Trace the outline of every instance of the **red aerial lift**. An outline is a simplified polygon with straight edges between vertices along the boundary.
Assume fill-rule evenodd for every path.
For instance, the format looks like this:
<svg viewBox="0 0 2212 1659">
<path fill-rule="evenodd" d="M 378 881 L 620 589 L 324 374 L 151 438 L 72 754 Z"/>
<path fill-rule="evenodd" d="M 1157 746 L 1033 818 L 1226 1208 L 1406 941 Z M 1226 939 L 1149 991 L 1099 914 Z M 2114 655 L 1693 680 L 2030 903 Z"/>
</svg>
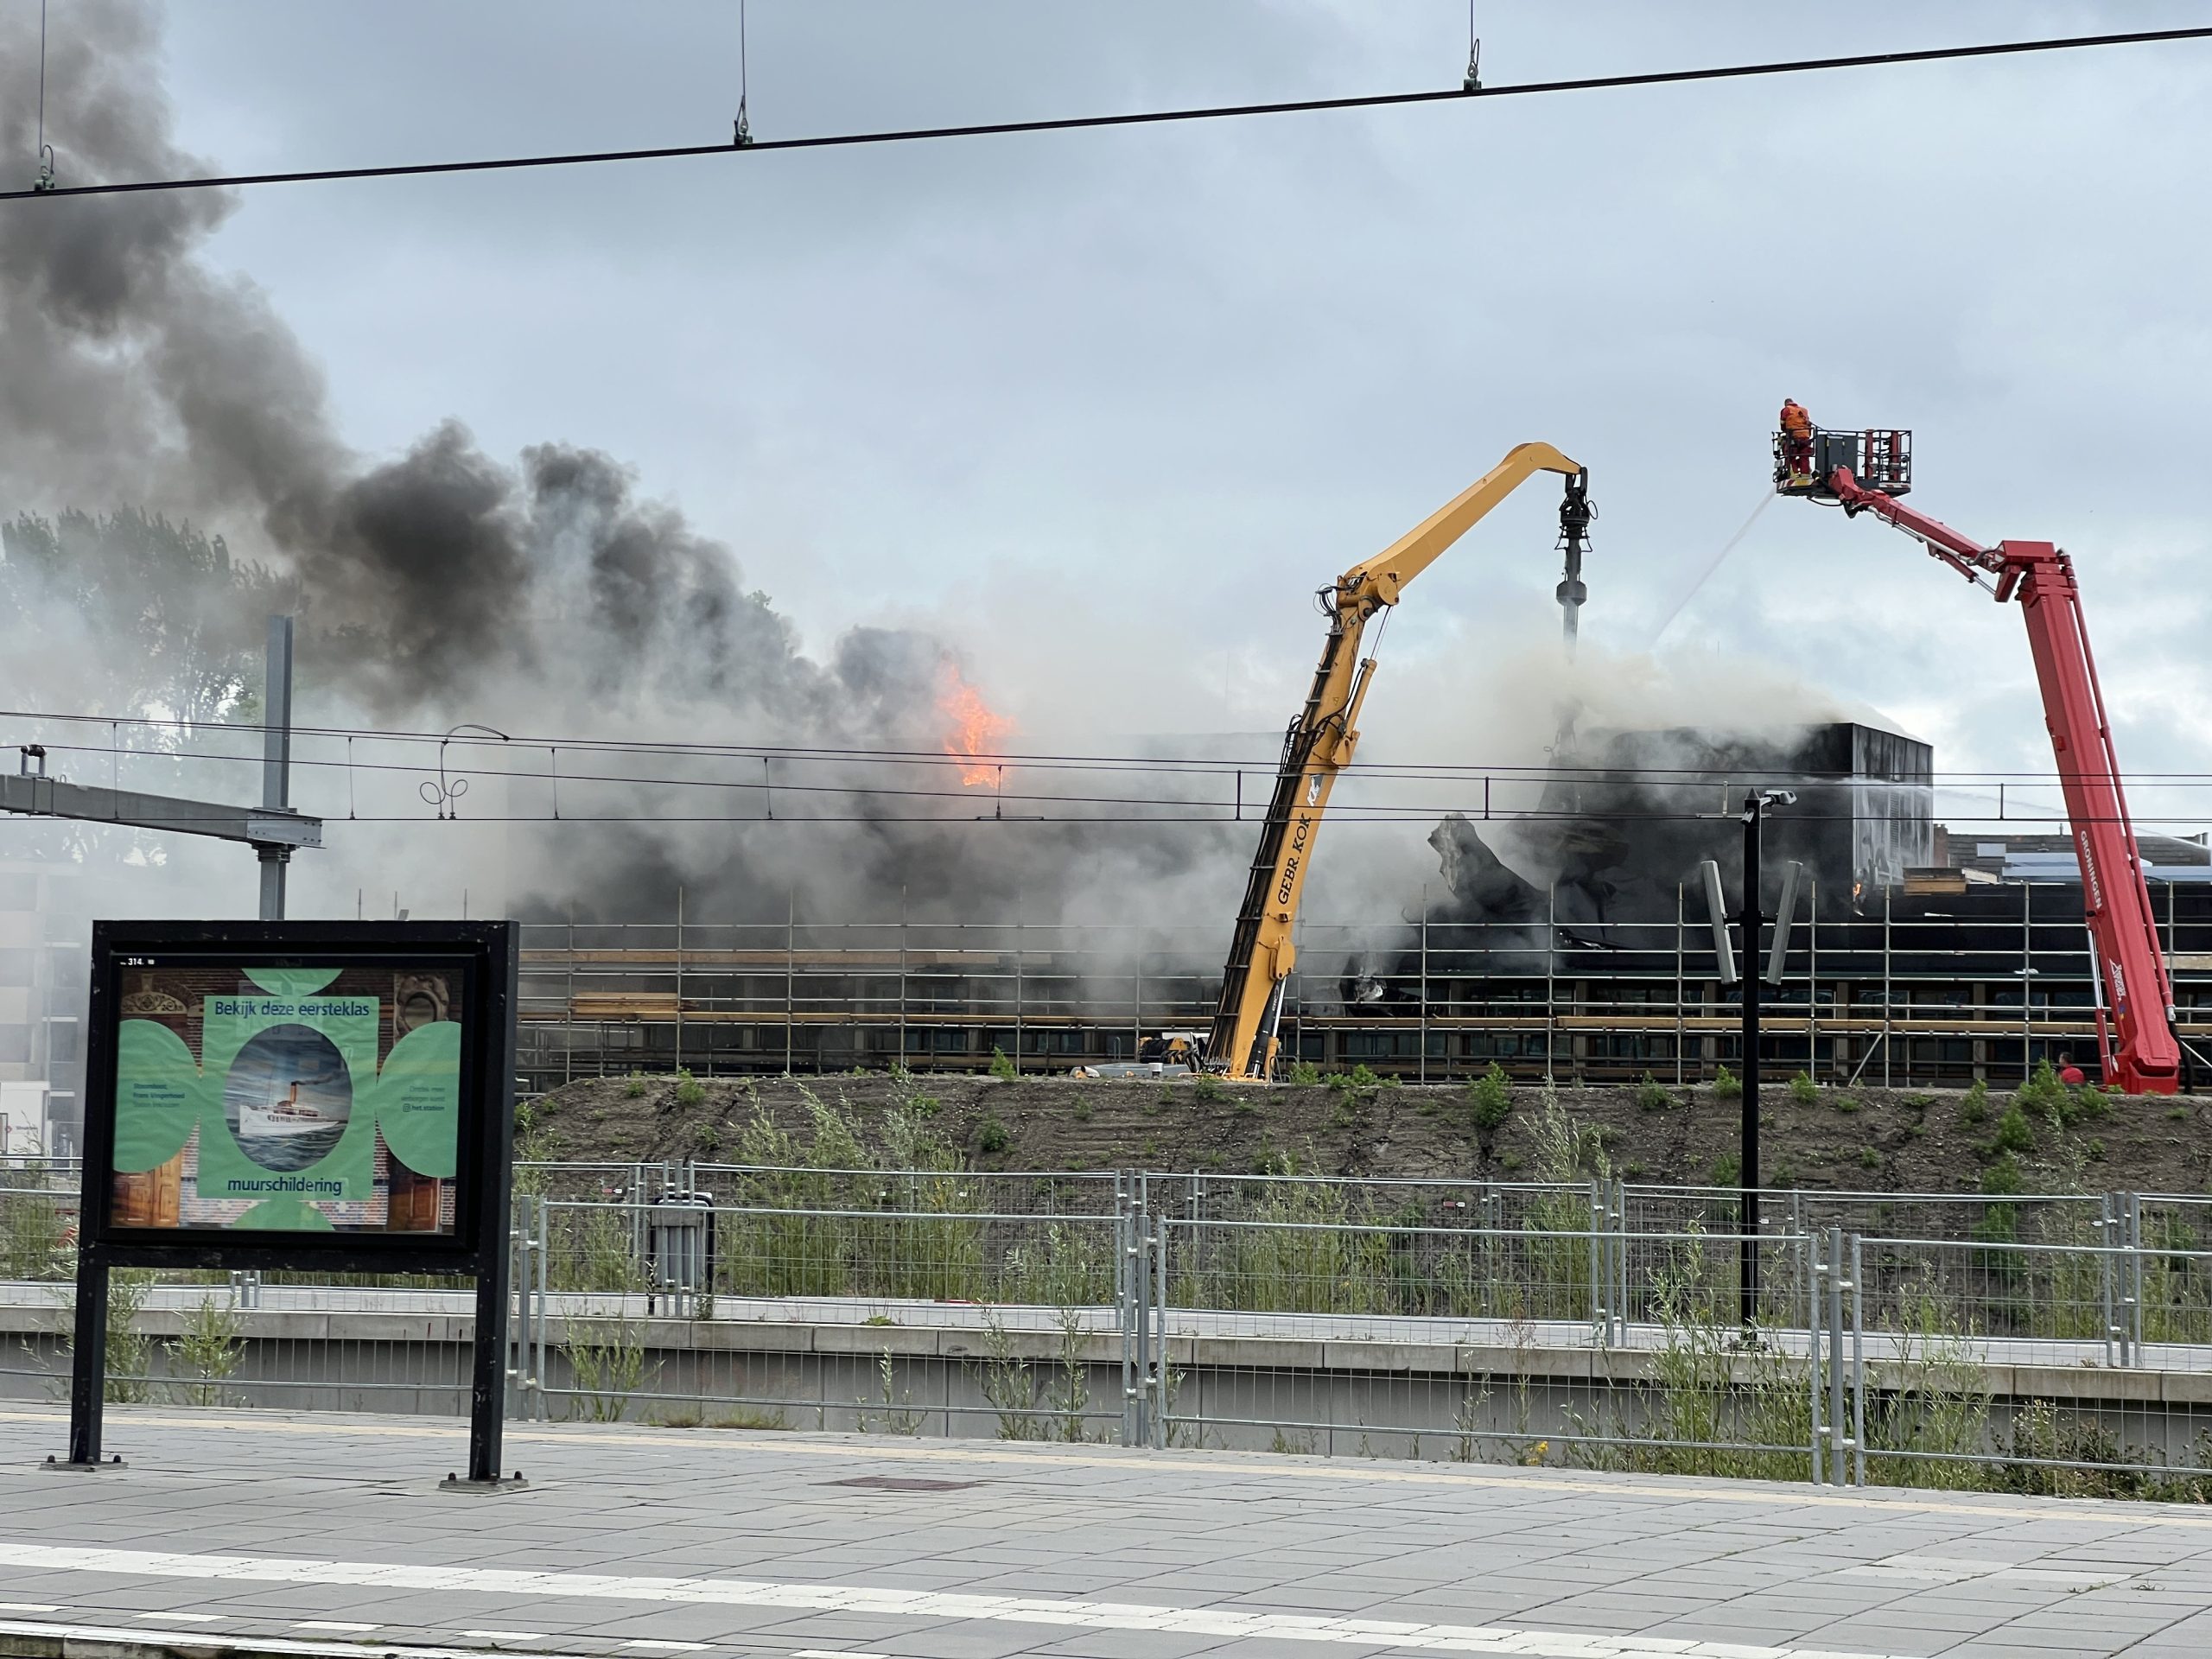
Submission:
<svg viewBox="0 0 2212 1659">
<path fill-rule="evenodd" d="M 1930 554 L 1980 586 L 1991 575 L 1998 602 L 2018 599 L 2026 626 L 2082 878 L 2104 1081 L 2132 1093 L 2175 1093 L 2180 1083 L 2180 1050 L 2172 1027 L 2173 995 L 2100 690 L 2074 572 L 2068 555 L 2047 542 L 2005 541 L 1987 549 L 1898 500 L 1910 487 L 1910 432 L 1897 430 L 1837 431 L 1808 428 L 1798 411 L 1798 429 L 1777 433 L 1775 480 L 1778 493 L 1840 504 L 1848 516 L 1870 512 L 1923 543 Z"/>
</svg>

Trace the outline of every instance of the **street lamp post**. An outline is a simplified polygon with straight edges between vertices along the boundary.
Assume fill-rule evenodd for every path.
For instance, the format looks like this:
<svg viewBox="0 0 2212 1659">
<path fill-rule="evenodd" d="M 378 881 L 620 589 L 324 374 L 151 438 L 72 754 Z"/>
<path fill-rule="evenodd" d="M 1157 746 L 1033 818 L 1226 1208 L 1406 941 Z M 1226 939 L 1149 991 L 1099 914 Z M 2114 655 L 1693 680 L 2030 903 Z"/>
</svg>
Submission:
<svg viewBox="0 0 2212 1659">
<path fill-rule="evenodd" d="M 1742 1038 L 1739 1243 L 1739 1320 L 1747 1332 L 1755 1325 L 1758 1299 L 1760 1170 L 1759 1122 L 1760 1091 L 1760 950 L 1764 917 L 1760 901 L 1763 819 L 1768 806 L 1794 804 L 1796 796 L 1789 791 L 1763 791 L 1746 794 L 1742 812 L 1744 881 L 1739 921 L 1742 954 L 1741 993 Z"/>
</svg>

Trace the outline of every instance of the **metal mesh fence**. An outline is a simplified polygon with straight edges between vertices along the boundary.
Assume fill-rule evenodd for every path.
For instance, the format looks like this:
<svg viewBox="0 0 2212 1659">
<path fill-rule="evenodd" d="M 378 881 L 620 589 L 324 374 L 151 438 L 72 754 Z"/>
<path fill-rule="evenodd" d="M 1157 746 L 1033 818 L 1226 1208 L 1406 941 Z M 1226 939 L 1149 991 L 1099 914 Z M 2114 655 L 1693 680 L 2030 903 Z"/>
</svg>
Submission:
<svg viewBox="0 0 2212 1659">
<path fill-rule="evenodd" d="M 1738 1193 L 1595 1182 L 1567 1185 L 605 1164 L 547 1166 L 514 1209 L 510 1408 L 520 1416 L 1365 1453 L 2020 1491 L 2212 1500 L 2212 1198 L 2180 1195 L 1769 1194 L 1756 1237 L 1735 1231 Z M 110 1395 L 119 1401 L 459 1414 L 467 1409 L 473 1294 L 449 1281 L 331 1275 L 117 1272 L 111 1307 Z M 66 1379 L 77 1200 L 73 1171 L 0 1169 L 0 1394 L 59 1399 Z"/>
</svg>

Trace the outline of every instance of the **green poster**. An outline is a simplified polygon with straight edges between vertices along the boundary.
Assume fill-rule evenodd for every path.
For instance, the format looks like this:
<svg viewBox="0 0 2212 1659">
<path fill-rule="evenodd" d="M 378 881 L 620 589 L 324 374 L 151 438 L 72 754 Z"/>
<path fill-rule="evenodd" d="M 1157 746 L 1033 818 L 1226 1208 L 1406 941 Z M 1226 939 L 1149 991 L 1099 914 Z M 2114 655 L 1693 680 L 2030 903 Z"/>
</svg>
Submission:
<svg viewBox="0 0 2212 1659">
<path fill-rule="evenodd" d="M 262 1199 L 278 1196 L 334 1203 L 366 1202 L 372 1198 L 378 1004 L 358 996 L 235 996 L 206 998 L 200 1061 L 207 1077 L 220 1077 L 219 1112 L 203 1116 L 197 1191 L 201 1199 Z"/>
<path fill-rule="evenodd" d="M 450 1185 L 458 1171 L 461 1027 L 447 1015 L 459 989 L 444 969 L 248 969 L 244 975 L 175 967 L 127 976 L 118 1043 L 112 1218 L 118 1226 L 305 1230 L 450 1231 Z"/>
</svg>

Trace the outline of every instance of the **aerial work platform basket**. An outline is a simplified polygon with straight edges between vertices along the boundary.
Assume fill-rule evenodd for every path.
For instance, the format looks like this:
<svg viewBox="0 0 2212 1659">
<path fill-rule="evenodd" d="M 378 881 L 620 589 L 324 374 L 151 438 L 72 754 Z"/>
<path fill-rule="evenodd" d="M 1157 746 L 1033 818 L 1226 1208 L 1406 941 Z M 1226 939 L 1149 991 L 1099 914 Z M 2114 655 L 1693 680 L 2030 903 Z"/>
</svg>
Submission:
<svg viewBox="0 0 2212 1659">
<path fill-rule="evenodd" d="M 1778 494 L 1833 500 L 1836 499 L 1829 483 L 1838 467 L 1847 468 L 1860 485 L 1894 497 L 1907 494 L 1910 490 L 1911 432 L 1902 429 L 1840 430 L 1815 428 L 1802 435 L 1781 430 L 1773 435 L 1774 480 Z"/>
</svg>

